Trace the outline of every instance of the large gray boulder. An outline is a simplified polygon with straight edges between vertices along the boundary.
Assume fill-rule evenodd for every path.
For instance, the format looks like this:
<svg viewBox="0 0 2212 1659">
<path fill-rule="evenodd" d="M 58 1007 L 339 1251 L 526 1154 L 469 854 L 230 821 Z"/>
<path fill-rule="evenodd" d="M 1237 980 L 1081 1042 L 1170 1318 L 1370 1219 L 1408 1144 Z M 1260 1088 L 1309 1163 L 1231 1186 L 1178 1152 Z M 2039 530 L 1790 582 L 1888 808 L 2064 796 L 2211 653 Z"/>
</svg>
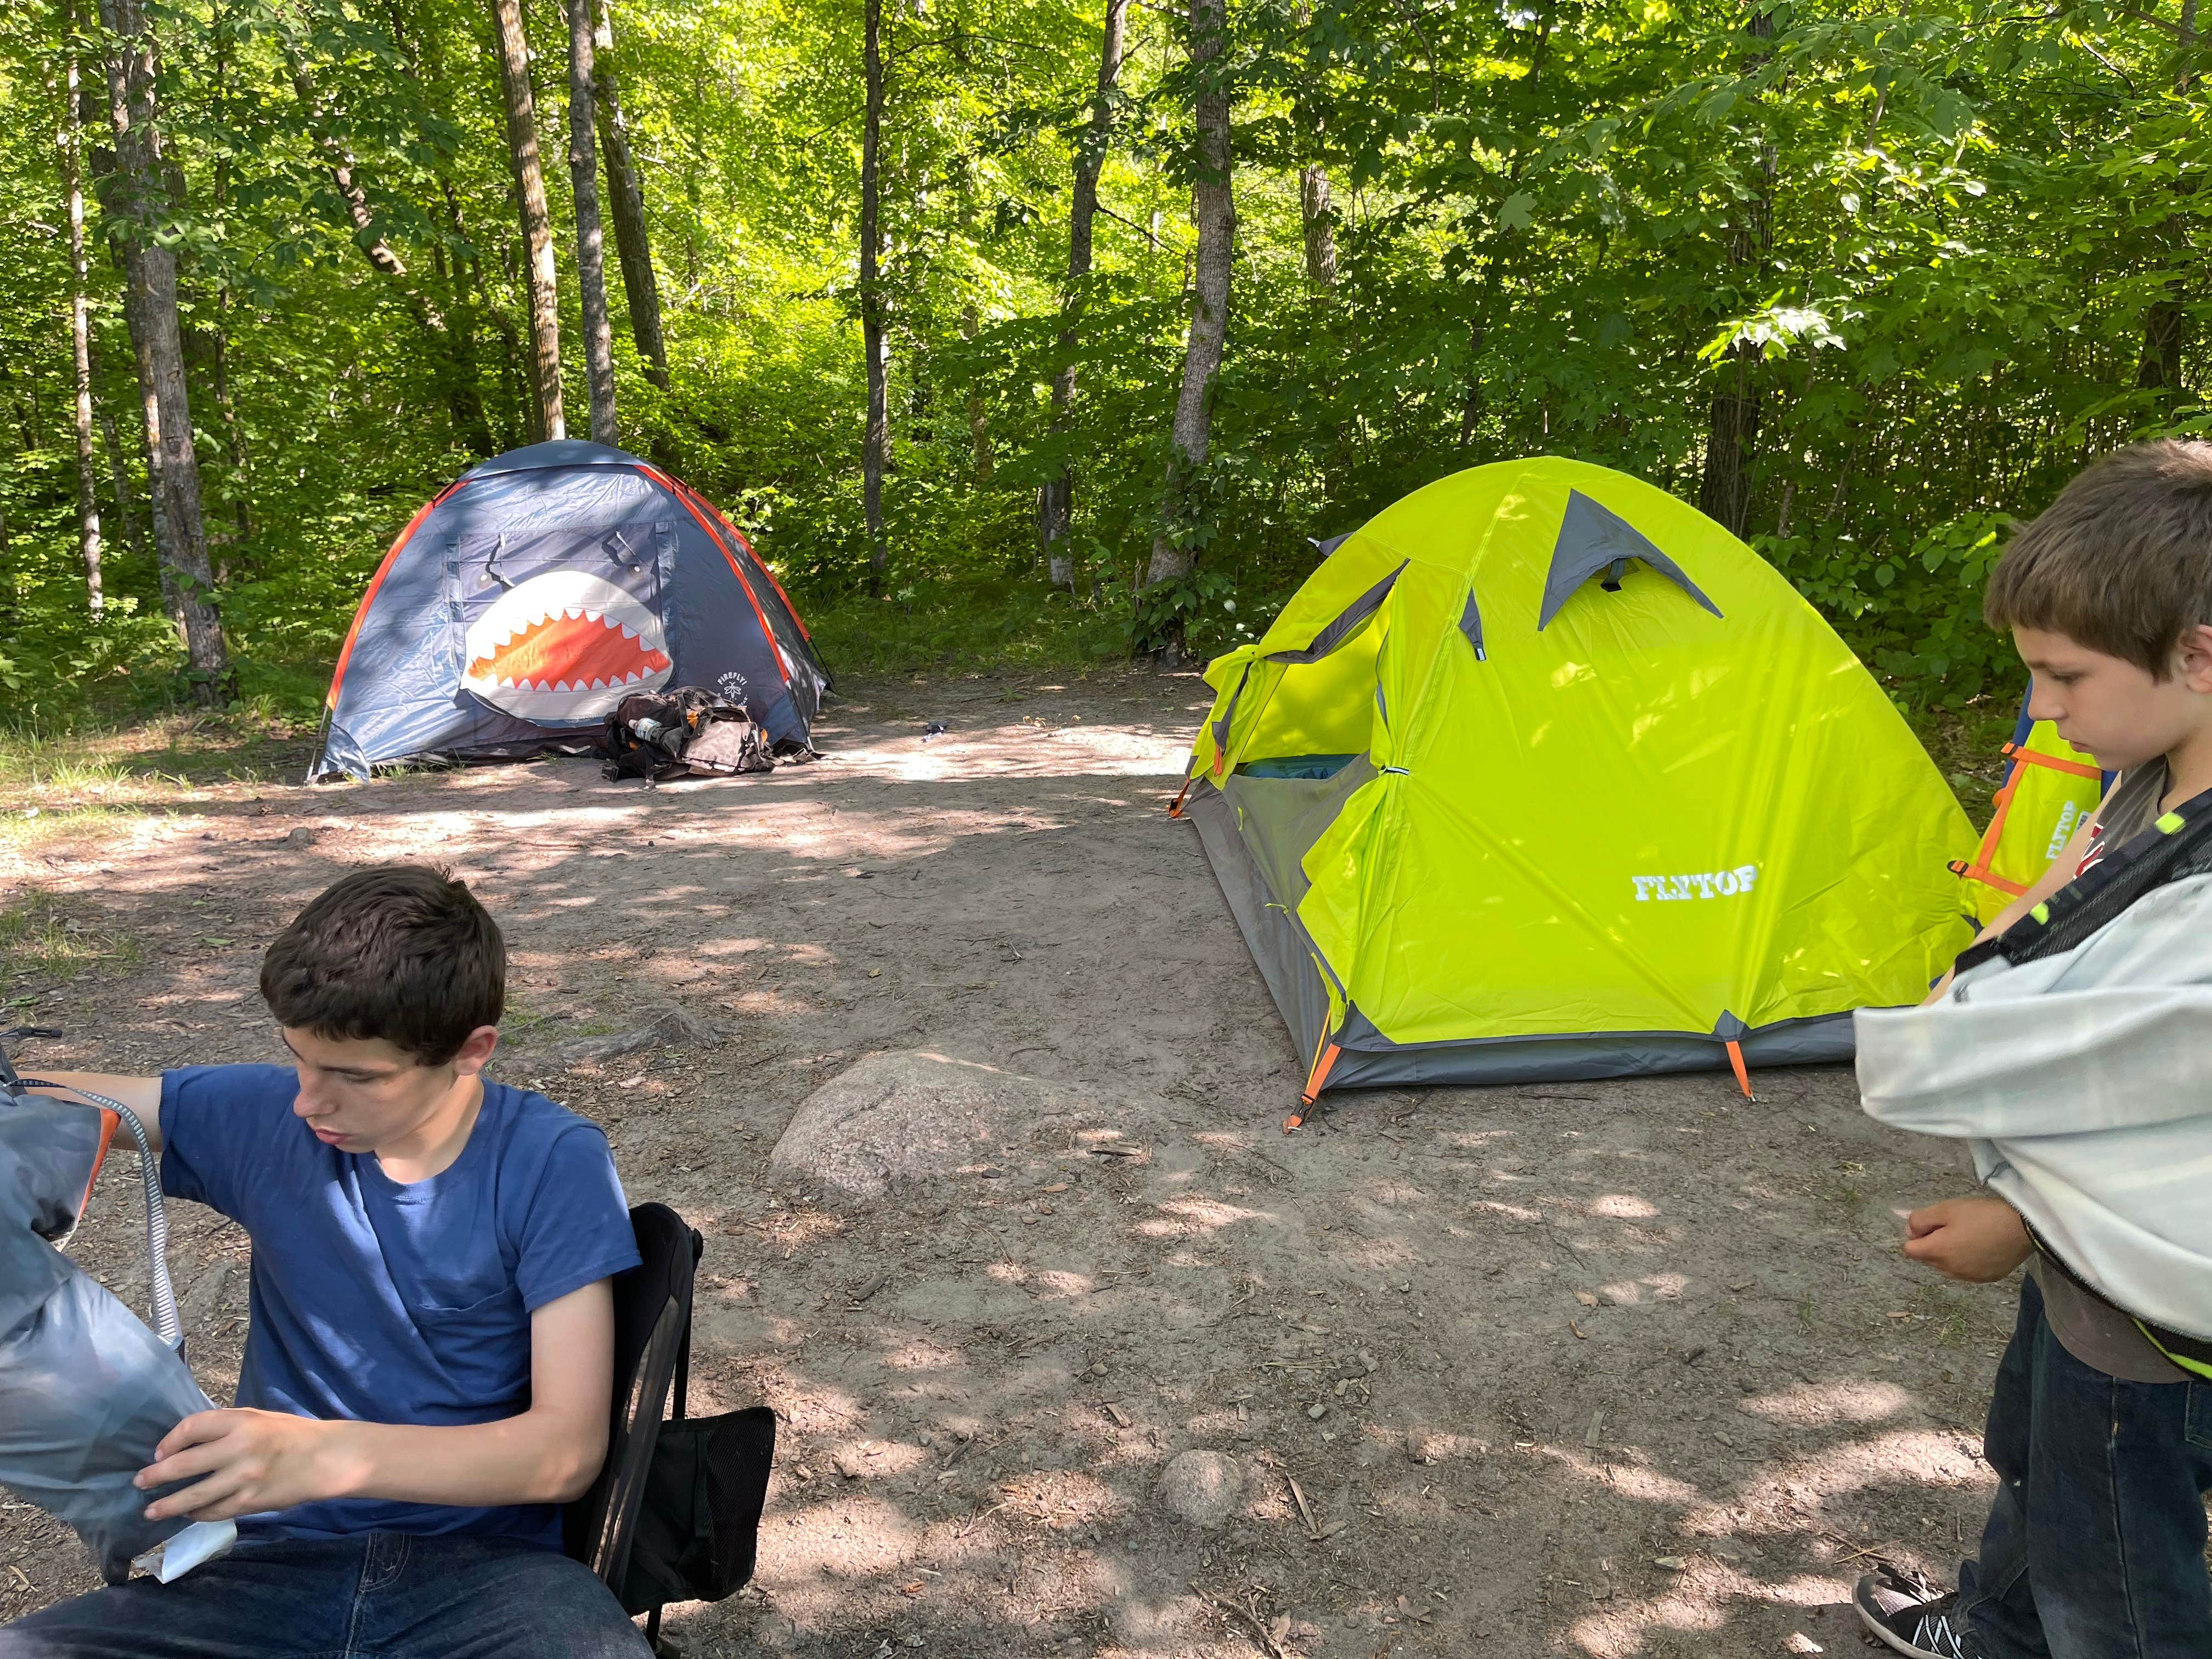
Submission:
<svg viewBox="0 0 2212 1659">
<path fill-rule="evenodd" d="M 769 1157 L 771 1178 L 817 1183 L 855 1198 L 880 1198 L 894 1186 L 939 1180 L 1095 1146 L 1127 1149 L 1139 1146 L 1135 1110 L 1125 1103 L 1109 1103 L 1076 1088 L 926 1050 L 903 1050 L 866 1056 L 804 1100 Z"/>
</svg>

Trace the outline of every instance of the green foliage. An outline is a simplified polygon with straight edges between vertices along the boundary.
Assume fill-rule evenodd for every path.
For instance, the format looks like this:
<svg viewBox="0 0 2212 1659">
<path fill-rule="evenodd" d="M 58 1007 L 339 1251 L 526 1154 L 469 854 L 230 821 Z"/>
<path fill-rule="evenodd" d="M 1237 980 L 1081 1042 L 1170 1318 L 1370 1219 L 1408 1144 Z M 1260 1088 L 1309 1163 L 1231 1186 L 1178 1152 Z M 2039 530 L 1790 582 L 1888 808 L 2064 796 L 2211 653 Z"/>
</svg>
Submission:
<svg viewBox="0 0 2212 1659">
<path fill-rule="evenodd" d="M 623 443 L 684 475 L 750 531 L 809 613 L 833 671 L 925 663 L 1070 663 L 1155 647 L 1177 622 L 1200 652 L 1255 635 L 1315 561 L 1310 545 L 1457 467 L 1543 451 L 1616 465 L 1696 501 L 1718 396 L 1755 404 L 1744 532 L 1916 708 L 2011 696 L 2019 667 L 1978 619 L 1978 588 L 2010 523 L 2032 515 L 2087 457 L 2140 434 L 2207 430 L 2201 242 L 2209 125 L 2193 40 L 2148 10 L 2093 2 L 2045 13 L 1970 0 L 1790 0 L 1764 12 L 1702 0 L 1453 9 L 1389 0 L 1236 0 L 1230 15 L 1239 239 L 1206 465 L 1170 500 L 1167 440 L 1188 315 L 1191 87 L 1172 11 L 1133 6 L 1089 283 L 1066 295 L 1070 166 L 1097 77 L 1096 0 L 945 0 L 887 9 L 883 268 L 892 376 L 888 599 L 869 601 L 859 468 L 863 381 L 856 290 L 860 0 L 638 0 L 614 9 L 615 50 L 666 313 L 672 386 L 648 381 L 613 291 Z M 156 6 L 168 151 L 182 188 L 162 232 L 180 252 L 190 382 L 221 610 L 252 712 L 306 718 L 371 570 L 415 509 L 483 453 L 525 441 L 523 267 L 487 6 L 461 0 L 164 0 Z M 109 606 L 91 617 L 74 532 L 76 477 L 58 129 L 67 38 L 50 3 L 1 13 L 0 352 L 0 684 L 17 725 L 170 706 L 185 693 L 152 554 L 137 387 L 96 191 L 90 204 L 94 395 L 121 453 L 96 434 Z M 561 249 L 571 422 L 584 407 L 562 133 L 565 78 L 558 7 L 533 0 L 538 126 Z M 1039 581 L 1035 492 L 1073 469 L 1075 594 Z M 1327 170 L 1338 279 L 1323 293 L 1308 277 L 1299 169 Z M 1156 535 L 1199 550 L 1193 574 L 1136 599 Z M 370 220 L 357 227 L 329 163 L 345 155 Z M 1072 362 L 1078 395 L 1055 425 L 1049 386 Z M 73 44 L 93 69 L 103 44 L 80 16 Z M 380 238 L 406 267 L 388 275 L 365 256 Z"/>
</svg>

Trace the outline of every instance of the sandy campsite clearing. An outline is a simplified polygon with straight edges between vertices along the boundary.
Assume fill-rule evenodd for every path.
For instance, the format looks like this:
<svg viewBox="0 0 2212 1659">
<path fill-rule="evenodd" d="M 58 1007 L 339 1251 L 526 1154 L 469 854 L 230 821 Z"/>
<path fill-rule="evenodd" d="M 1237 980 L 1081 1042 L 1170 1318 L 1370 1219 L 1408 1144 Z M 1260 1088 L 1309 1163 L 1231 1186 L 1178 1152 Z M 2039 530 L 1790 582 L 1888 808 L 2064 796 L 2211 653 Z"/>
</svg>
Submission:
<svg viewBox="0 0 2212 1659">
<path fill-rule="evenodd" d="M 755 1587 L 721 1606 L 674 1608 L 667 1629 L 690 1655 L 1535 1656 L 1732 1656 L 1858 1650 L 1847 1587 L 1877 1553 L 1948 1577 L 1987 1502 L 1978 1427 L 2012 1298 L 1945 1285 L 1897 1258 L 1893 1208 L 1964 1189 L 1962 1163 L 1867 1122 L 1845 1070 L 1767 1073 L 1748 1104 L 1724 1076 L 1346 1096 L 1295 1137 L 1279 1132 L 1301 1070 L 1188 826 L 1164 816 L 1206 691 L 1195 677 L 1115 672 L 1064 684 L 969 678 L 859 684 L 824 717 L 821 765 L 646 792 L 577 760 L 327 787 L 185 781 L 2 798 L 0 1004 L 69 1035 L 25 1047 L 32 1061 L 124 1071 L 280 1056 L 252 987 L 262 946 L 295 908 L 349 866 L 397 857 L 450 860 L 502 920 L 515 960 L 509 1035 L 494 1074 L 544 1088 L 606 1126 L 632 1200 L 665 1200 L 704 1232 L 694 1410 L 769 1402 L 784 1422 Z M 247 1246 L 235 1227 L 177 1206 L 172 1259 L 203 1383 L 228 1399 L 245 1323 Z M 13 1502 L 0 1515 L 0 1617 L 90 1586 L 73 1540 Z M 128 1297 L 141 1291 L 130 1157 L 116 1158 L 76 1252 Z"/>
</svg>

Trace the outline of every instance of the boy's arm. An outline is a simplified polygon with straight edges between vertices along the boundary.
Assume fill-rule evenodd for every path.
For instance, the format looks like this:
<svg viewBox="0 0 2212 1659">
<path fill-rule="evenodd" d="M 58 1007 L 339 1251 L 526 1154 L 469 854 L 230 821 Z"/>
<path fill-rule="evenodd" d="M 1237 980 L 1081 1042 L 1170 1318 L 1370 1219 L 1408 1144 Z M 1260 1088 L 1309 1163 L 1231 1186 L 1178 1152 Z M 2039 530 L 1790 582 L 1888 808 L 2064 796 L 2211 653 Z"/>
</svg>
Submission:
<svg viewBox="0 0 2212 1659">
<path fill-rule="evenodd" d="M 259 1410 L 218 1410 L 187 1417 L 161 1442 L 155 1462 L 136 1477 L 142 1490 L 199 1477 L 196 1483 L 149 1506 L 148 1517 L 216 1521 L 335 1498 L 356 1498 L 469 1508 L 568 1502 L 588 1490 L 605 1458 L 611 1402 L 614 1323 L 611 1281 L 602 1279 L 547 1303 L 532 1316 L 532 1404 L 520 1415 L 480 1425 L 413 1426 L 318 1419 Z"/>
<path fill-rule="evenodd" d="M 1980 1195 L 1943 1200 L 1912 1212 L 1906 1218 L 1905 1256 L 1962 1282 L 1991 1282 L 2004 1278 L 2033 1254 L 2033 1247 L 2019 1213 L 2002 1198 Z M 2094 842 L 2094 814 L 2078 829 L 2042 876 L 1976 935 L 1975 943 L 2000 935 L 2072 879 Z M 1944 1000 L 1952 984 L 1953 970 L 1947 970 L 1923 1000 L 1923 1006 Z"/>
<path fill-rule="evenodd" d="M 153 1155 L 159 1158 L 163 1146 L 160 1115 L 163 1081 L 159 1078 L 61 1070 L 33 1065 L 19 1065 L 17 1068 L 21 1074 L 59 1085 L 58 1091 L 39 1090 L 33 1092 L 75 1095 L 82 1089 L 108 1097 L 131 1109 L 142 1122 Z"/>
</svg>

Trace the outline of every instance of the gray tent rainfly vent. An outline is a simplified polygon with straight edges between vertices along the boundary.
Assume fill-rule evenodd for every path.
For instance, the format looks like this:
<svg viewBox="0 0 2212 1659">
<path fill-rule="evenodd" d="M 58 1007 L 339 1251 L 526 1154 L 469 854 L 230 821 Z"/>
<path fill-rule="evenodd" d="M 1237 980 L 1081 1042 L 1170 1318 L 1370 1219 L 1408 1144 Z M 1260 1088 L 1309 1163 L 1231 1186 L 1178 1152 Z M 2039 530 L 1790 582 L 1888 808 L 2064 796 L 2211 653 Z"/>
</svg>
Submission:
<svg viewBox="0 0 2212 1659">
<path fill-rule="evenodd" d="M 1547 574 L 1538 626 L 1540 633 L 1582 586 L 1601 571 L 1610 570 L 1607 586 L 1615 587 L 1627 561 L 1637 560 L 1673 580 L 1711 614 L 1718 618 L 1723 613 L 1671 558 L 1623 518 L 1578 490 L 1571 490 Z"/>
<path fill-rule="evenodd" d="M 1486 661 L 1481 618 L 1476 596 L 1470 587 L 1459 624 L 1460 629 L 1471 644 L 1477 661 Z"/>
<path fill-rule="evenodd" d="M 1288 664 L 1310 664 L 1322 659 L 1343 645 L 1361 625 L 1378 611 L 1409 561 L 1403 561 L 1384 578 L 1361 595 L 1319 632 L 1304 650 L 1270 653 L 1266 660 Z"/>
</svg>

